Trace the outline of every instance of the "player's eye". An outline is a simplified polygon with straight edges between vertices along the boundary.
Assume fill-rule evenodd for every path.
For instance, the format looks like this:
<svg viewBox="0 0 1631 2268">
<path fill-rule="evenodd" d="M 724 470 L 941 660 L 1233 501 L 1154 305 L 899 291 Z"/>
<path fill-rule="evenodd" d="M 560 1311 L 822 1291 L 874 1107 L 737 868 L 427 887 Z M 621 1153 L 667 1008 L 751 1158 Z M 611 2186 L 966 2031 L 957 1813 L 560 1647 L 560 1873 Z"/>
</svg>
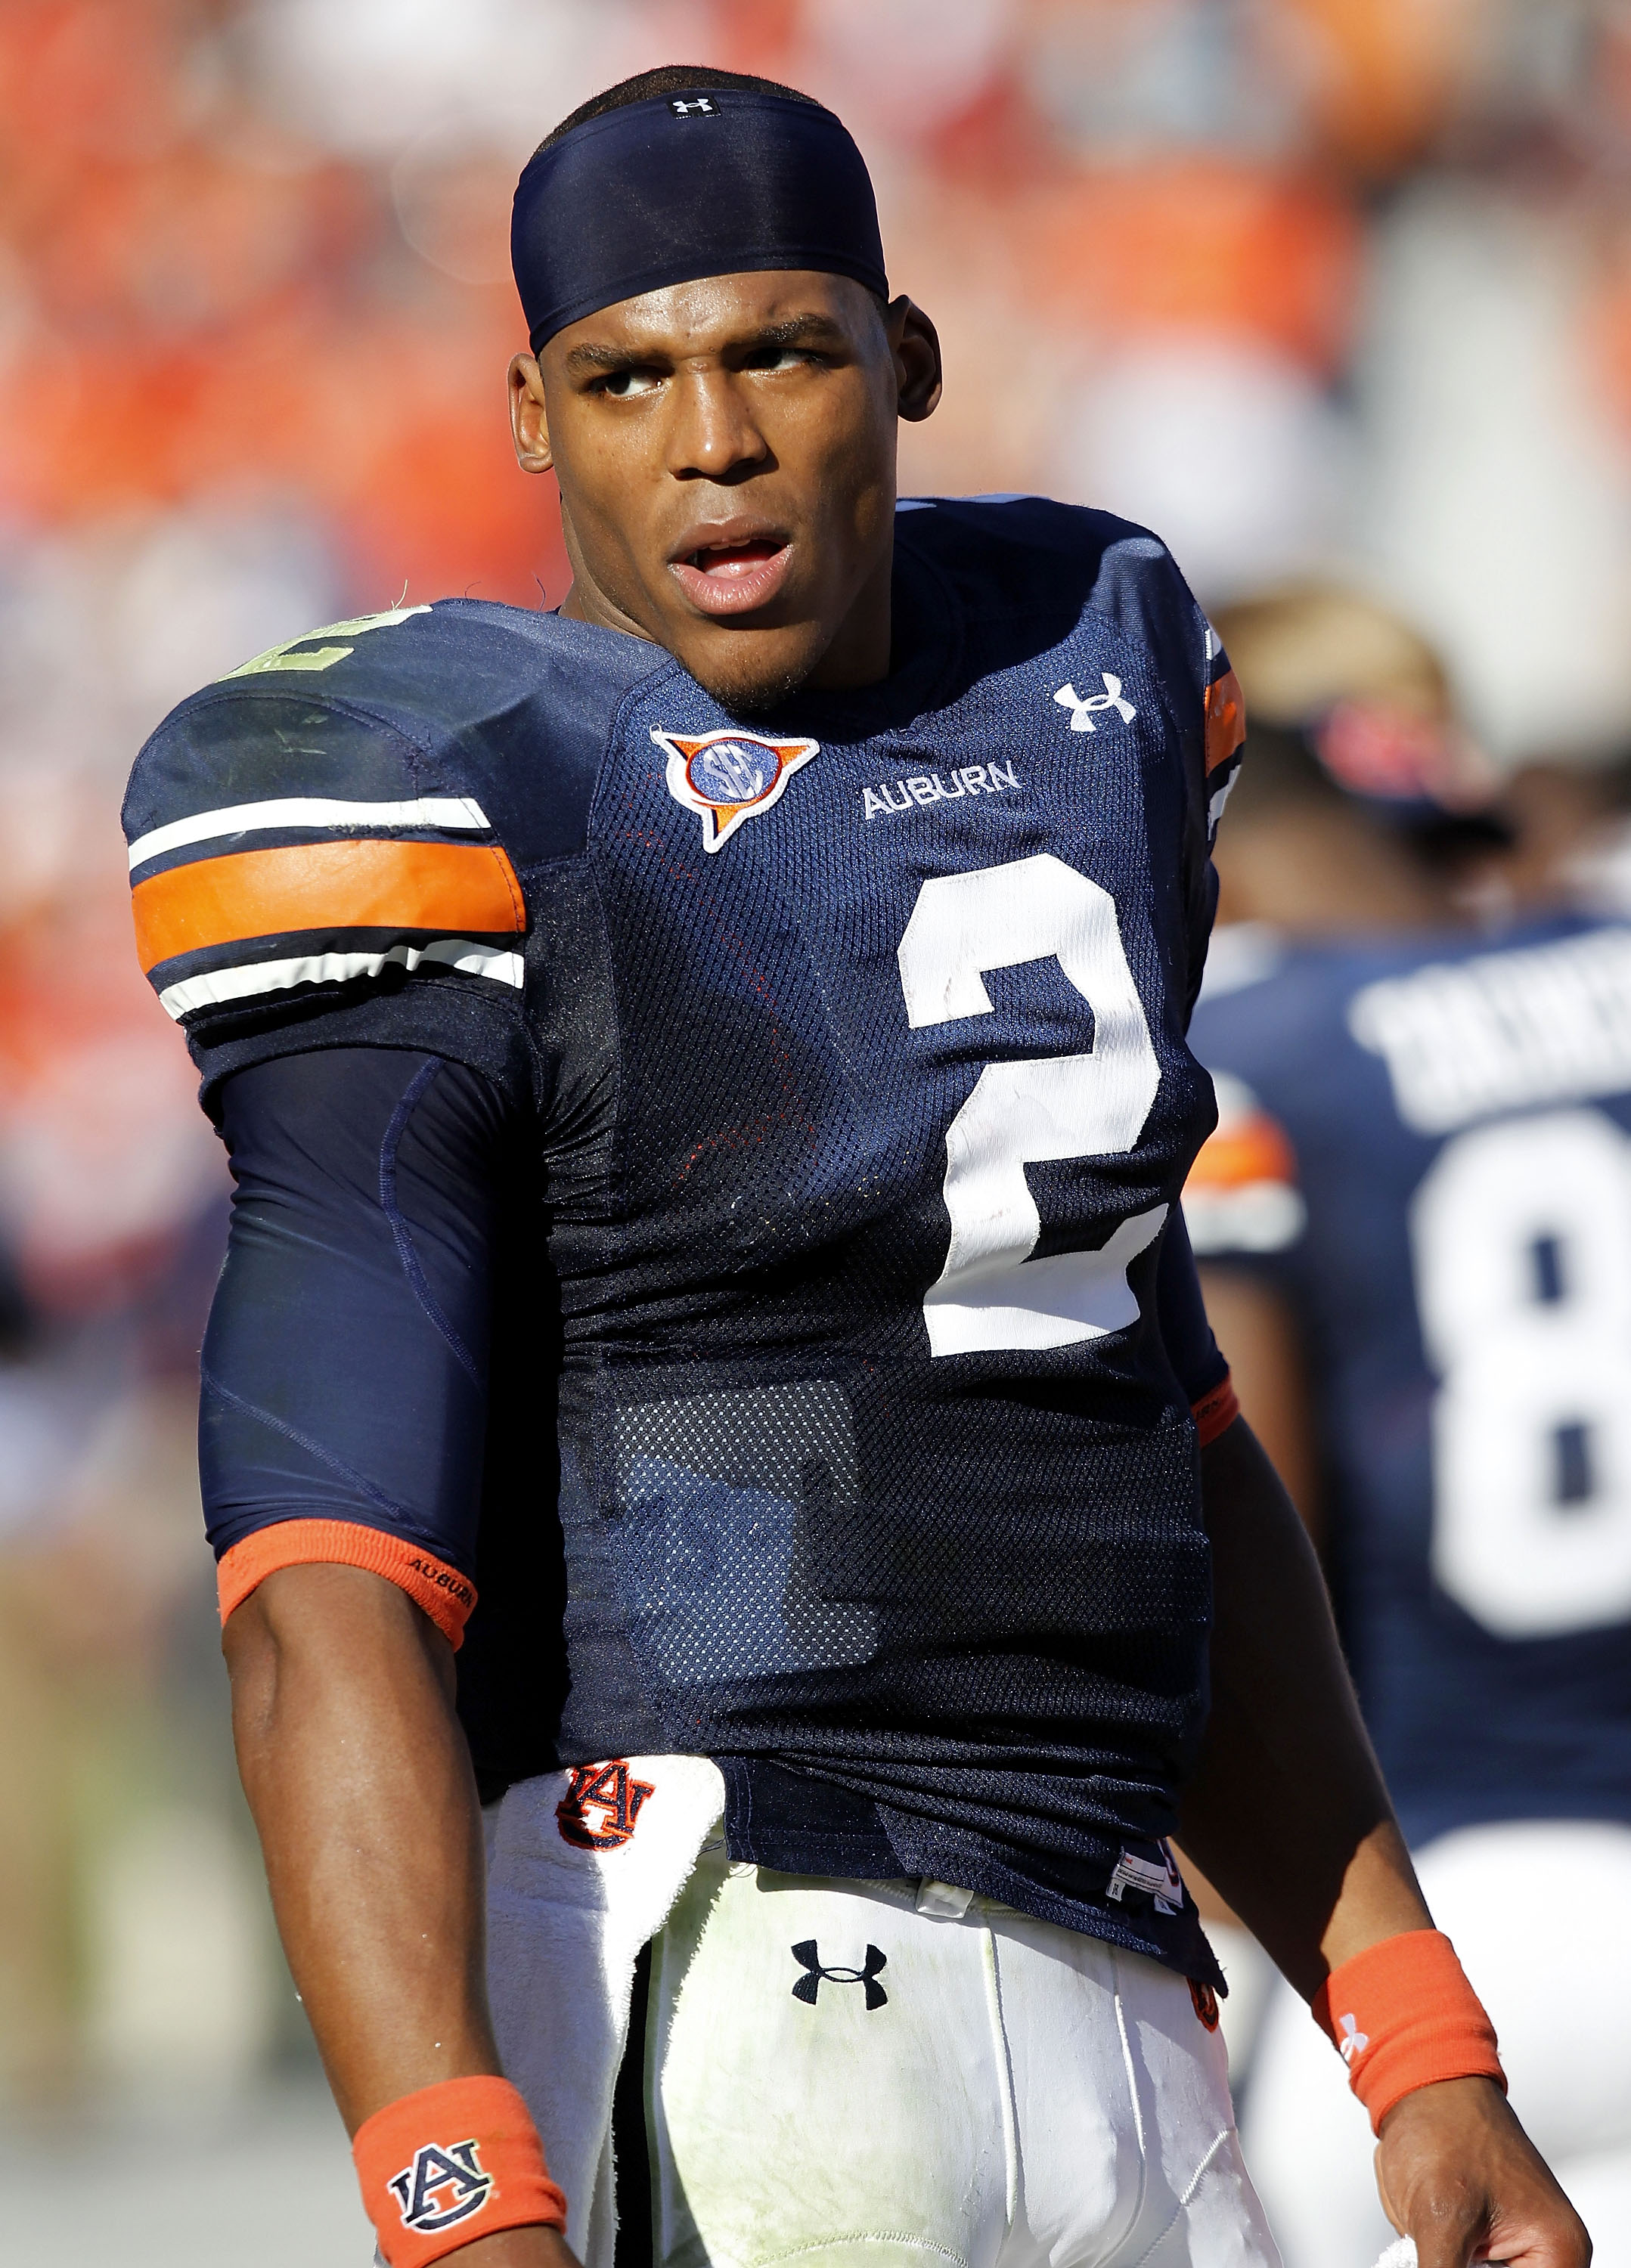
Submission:
<svg viewBox="0 0 1631 2268">
<path fill-rule="evenodd" d="M 594 381 L 590 390 L 616 399 L 628 399 L 653 393 L 662 382 L 661 373 L 652 370 L 635 367 L 612 372 Z"/>
<path fill-rule="evenodd" d="M 819 360 L 809 350 L 783 345 L 767 345 L 749 353 L 743 364 L 744 368 L 758 371 L 776 371 L 791 368 Z"/>
</svg>

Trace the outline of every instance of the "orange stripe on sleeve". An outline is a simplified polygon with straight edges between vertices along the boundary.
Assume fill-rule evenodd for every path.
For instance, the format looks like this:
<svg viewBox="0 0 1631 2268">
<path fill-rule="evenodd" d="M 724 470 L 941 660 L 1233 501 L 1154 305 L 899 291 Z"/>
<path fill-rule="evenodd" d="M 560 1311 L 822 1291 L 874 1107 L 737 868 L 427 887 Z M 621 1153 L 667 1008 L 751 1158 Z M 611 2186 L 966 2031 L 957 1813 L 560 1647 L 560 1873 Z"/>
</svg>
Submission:
<svg viewBox="0 0 1631 2268">
<path fill-rule="evenodd" d="M 268 1576 L 282 1567 L 318 1563 L 362 1567 L 396 1584 L 430 1616 L 456 1651 L 461 1643 L 464 1625 L 477 1600 L 474 1586 L 455 1569 L 424 1550 L 387 1532 L 346 1521 L 308 1518 L 291 1519 L 257 1531 L 227 1550 L 217 1567 L 220 1617 L 223 1624 Z"/>
<path fill-rule="evenodd" d="M 1228 761 L 1243 746 L 1246 737 L 1244 697 L 1236 673 L 1231 669 L 1209 687 L 1206 703 L 1206 768 L 1208 774 Z"/>
<path fill-rule="evenodd" d="M 1204 1448 L 1221 1437 L 1242 1413 L 1229 1375 L 1226 1373 L 1222 1381 L 1192 1406 L 1192 1413 L 1196 1425 L 1199 1447 Z"/>
<path fill-rule="evenodd" d="M 363 839 L 239 852 L 178 866 L 137 884 L 132 895 L 139 955 L 144 970 L 181 954 L 282 932 L 355 928 L 520 933 L 526 926 L 521 891 L 508 858 L 498 846 Z"/>
</svg>

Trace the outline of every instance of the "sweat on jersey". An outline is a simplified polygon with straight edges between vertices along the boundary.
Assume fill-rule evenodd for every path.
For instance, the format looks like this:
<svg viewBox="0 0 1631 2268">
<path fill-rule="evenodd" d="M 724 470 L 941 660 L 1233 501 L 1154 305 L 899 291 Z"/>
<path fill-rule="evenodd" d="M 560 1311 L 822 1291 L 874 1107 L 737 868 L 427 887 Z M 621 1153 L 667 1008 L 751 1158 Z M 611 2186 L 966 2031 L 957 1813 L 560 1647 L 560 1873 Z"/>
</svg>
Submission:
<svg viewBox="0 0 1631 2268">
<path fill-rule="evenodd" d="M 1210 1587 L 1192 1403 L 1214 1428 L 1230 1413 L 1175 1203 L 1214 1114 L 1209 1081 L 1185 1043 L 1216 895 L 1209 840 L 1244 734 L 1228 661 L 1160 543 L 1107 516 L 1028 500 L 906 506 L 897 522 L 896 668 L 874 688 L 800 696 L 778 717 L 734 721 L 666 652 L 620 632 L 464 600 L 363 619 L 274 650 L 181 705 L 143 750 L 125 806 L 143 964 L 190 1043 L 240 1181 L 231 1253 L 205 1347 L 202 1438 L 206 1511 L 225 1584 L 298 1557 L 315 1521 L 458 1631 L 461 1710 L 487 1783 L 633 1754 L 705 1753 L 724 1771 L 732 1855 L 795 1872 L 947 1879 L 1209 1977 L 1216 1973 L 1162 1847 L 1204 1721 Z"/>
<path fill-rule="evenodd" d="M 1193 1167 L 1184 1204 L 1197 1254 L 1267 1278 L 1295 1312 L 1324 1452 L 1332 1591 L 1365 1716 L 1405 1831 L 1416 1845 L 1455 1828 L 1512 1819 L 1631 1819 L 1631 928 L 1569 918 L 1489 935 L 1293 946 L 1256 929 L 1222 932 L 1191 1036 L 1216 1078 L 1220 1123 Z"/>
</svg>

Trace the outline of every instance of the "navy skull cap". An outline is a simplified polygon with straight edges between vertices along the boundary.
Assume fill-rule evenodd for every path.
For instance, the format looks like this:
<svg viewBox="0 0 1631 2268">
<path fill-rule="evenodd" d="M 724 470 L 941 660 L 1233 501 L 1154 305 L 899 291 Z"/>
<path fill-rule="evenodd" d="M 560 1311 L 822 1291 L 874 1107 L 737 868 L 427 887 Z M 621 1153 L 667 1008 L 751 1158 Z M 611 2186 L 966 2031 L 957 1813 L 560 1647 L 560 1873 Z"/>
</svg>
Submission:
<svg viewBox="0 0 1631 2268">
<path fill-rule="evenodd" d="M 535 353 L 566 324 L 639 293 L 707 276 L 786 269 L 844 274 L 887 299 L 888 284 L 874 192 L 864 158 L 835 114 L 812 101 L 705 84 L 601 113 L 537 151 L 522 173 L 515 194 L 512 227 L 512 264 Z"/>
</svg>

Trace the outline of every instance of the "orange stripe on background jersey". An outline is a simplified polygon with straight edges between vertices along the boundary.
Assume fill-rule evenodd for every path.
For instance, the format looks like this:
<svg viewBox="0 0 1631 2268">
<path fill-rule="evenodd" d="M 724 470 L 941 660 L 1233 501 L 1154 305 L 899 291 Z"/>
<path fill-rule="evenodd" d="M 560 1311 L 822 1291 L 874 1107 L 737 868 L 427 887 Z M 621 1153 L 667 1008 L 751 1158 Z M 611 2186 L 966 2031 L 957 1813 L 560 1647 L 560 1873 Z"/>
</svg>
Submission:
<svg viewBox="0 0 1631 2268">
<path fill-rule="evenodd" d="M 360 1567 L 396 1585 L 431 1618 L 456 1651 L 461 1643 L 464 1624 L 477 1601 L 475 1587 L 457 1570 L 425 1550 L 389 1532 L 345 1521 L 317 1518 L 294 1518 L 256 1531 L 225 1551 L 218 1566 L 218 1594 L 222 1624 L 270 1574 L 288 1566 L 319 1564 Z"/>
<path fill-rule="evenodd" d="M 1206 768 L 1208 773 L 1223 764 L 1241 747 L 1246 738 L 1245 709 L 1244 696 L 1236 673 L 1231 669 L 1208 688 L 1206 704 Z"/>
<path fill-rule="evenodd" d="M 522 895 L 513 868 L 502 848 L 366 838 L 240 852 L 181 865 L 137 884 L 132 895 L 139 956 L 144 971 L 179 954 L 282 932 L 344 929 L 420 930 L 443 932 L 520 932 L 525 925 Z"/>
<path fill-rule="evenodd" d="M 1288 1139 L 1274 1120 L 1260 1113 L 1212 1134 L 1197 1155 L 1185 1184 L 1199 1190 L 1229 1190 L 1266 1182 L 1296 1184 L 1296 1160 Z"/>
</svg>

